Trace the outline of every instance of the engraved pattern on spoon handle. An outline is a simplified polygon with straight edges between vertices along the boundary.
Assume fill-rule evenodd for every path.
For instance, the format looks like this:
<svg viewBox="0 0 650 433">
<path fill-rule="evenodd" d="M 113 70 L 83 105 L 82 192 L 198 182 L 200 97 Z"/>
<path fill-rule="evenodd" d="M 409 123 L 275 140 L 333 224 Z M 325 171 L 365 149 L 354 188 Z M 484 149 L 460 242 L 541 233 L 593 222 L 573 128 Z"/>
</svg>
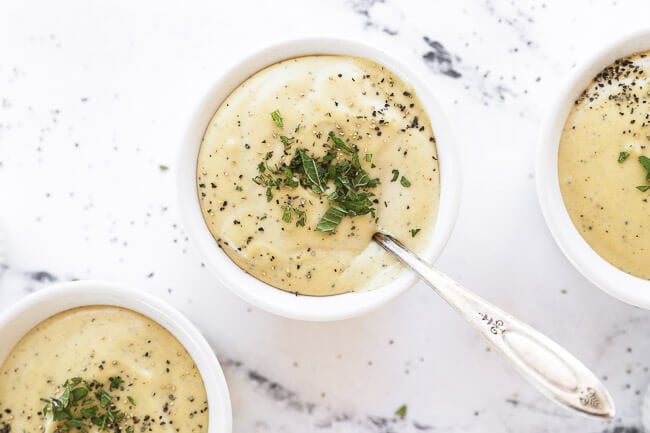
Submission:
<svg viewBox="0 0 650 433">
<path fill-rule="evenodd" d="M 519 373 L 550 399 L 558 403 L 587 415 L 603 418 L 612 418 L 615 413 L 614 404 L 609 394 L 598 378 L 580 361 L 559 345 L 541 333 L 468 290 L 452 279 L 429 265 L 391 236 L 377 232 L 373 238 L 384 248 L 413 270 L 453 307 L 489 342 L 512 364 Z"/>
</svg>

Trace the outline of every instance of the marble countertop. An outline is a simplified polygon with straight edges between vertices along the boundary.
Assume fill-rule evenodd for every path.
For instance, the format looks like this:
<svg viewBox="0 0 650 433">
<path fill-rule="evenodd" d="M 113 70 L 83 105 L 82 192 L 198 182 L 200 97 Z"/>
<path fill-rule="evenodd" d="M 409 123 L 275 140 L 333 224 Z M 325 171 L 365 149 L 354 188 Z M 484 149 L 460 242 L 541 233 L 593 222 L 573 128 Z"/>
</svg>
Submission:
<svg viewBox="0 0 650 433">
<path fill-rule="evenodd" d="M 559 252 L 542 218 L 534 187 L 534 159 L 537 131 L 551 96 L 568 71 L 608 40 L 647 25 L 650 7 L 648 1 L 556 0 L 542 1 L 462 0 L 453 2 L 402 0 L 261 1 L 203 2 L 145 1 L 132 2 L 4 0 L 0 6 L 0 228 L 6 243 L 0 273 L 0 309 L 52 282 L 80 278 L 115 280 L 141 287 L 175 305 L 203 331 L 223 364 L 232 395 L 235 432 L 358 432 L 531 432 L 633 433 L 641 430 L 640 400 L 650 377 L 650 314 L 612 299 L 584 279 Z M 465 184 L 457 226 L 437 266 L 475 291 L 534 325 L 569 349 L 601 376 L 618 404 L 618 416 L 611 423 L 578 417 L 548 402 L 518 376 L 441 300 L 421 283 L 394 302 L 364 317 L 333 323 L 303 323 L 276 317 L 251 307 L 217 284 L 184 234 L 175 198 L 175 155 L 190 112 L 219 74 L 247 53 L 271 41 L 303 35 L 353 36 L 401 53 L 408 64 L 423 70 L 446 112 L 461 148 Z M 396 409 L 406 403 L 409 412 L 403 420 L 395 416 Z"/>
</svg>

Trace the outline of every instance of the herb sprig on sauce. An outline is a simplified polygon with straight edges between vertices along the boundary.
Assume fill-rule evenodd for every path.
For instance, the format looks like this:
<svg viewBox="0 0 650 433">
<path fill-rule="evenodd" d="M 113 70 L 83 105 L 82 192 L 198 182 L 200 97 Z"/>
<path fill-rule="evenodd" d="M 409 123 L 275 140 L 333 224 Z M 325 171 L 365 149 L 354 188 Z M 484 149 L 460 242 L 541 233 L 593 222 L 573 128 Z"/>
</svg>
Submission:
<svg viewBox="0 0 650 433">
<path fill-rule="evenodd" d="M 263 160 L 258 165 L 258 175 L 252 179 L 256 183 L 266 187 L 265 195 L 268 202 L 272 201 L 275 193 L 285 187 L 292 189 L 303 187 L 320 196 L 326 194 L 329 206 L 316 225 L 316 230 L 324 232 L 332 232 L 345 217 L 353 217 L 370 214 L 374 217 L 376 210 L 375 205 L 378 201 L 371 190 L 381 183 L 378 178 L 372 178 L 362 166 L 358 146 L 339 137 L 334 131 L 329 131 L 324 146 L 328 149 L 325 155 L 318 157 L 311 155 L 307 149 L 297 147 L 291 155 L 292 146 L 296 141 L 295 137 L 279 136 L 284 146 L 284 154 L 292 157 L 288 164 L 284 163 L 279 167 L 271 167 L 268 162 L 273 156 L 273 152 L 267 152 Z M 298 217 L 295 226 L 305 226 L 306 211 L 302 202 L 299 206 L 294 206 L 290 203 L 281 204 L 283 222 L 290 223 L 294 214 Z M 271 118 L 278 127 L 283 128 L 284 122 L 278 109 L 271 113 Z M 412 184 L 405 176 L 401 176 L 400 183 L 404 188 L 409 188 Z M 363 160 L 373 167 L 372 154 L 364 154 Z M 399 170 L 393 170 L 392 182 L 399 178 Z M 299 123 L 294 132 L 300 129 Z"/>
<path fill-rule="evenodd" d="M 646 177 L 646 181 L 650 183 L 650 158 L 649 158 L 645 156 L 639 156 L 639 161 L 646 171 L 647 172 Z"/>
<path fill-rule="evenodd" d="M 43 416 L 47 418 L 51 414 L 53 421 L 59 424 L 56 431 L 68 431 L 74 428 L 84 433 L 96 426 L 101 430 L 123 431 L 127 433 L 134 433 L 134 425 L 124 425 L 129 421 L 124 412 L 118 409 L 115 404 L 118 398 L 110 393 L 121 388 L 124 381 L 119 377 L 110 378 L 107 386 L 96 381 L 87 381 L 79 377 L 74 377 L 67 380 L 63 385 L 63 391 L 58 397 L 46 398 L 40 400 L 46 403 L 42 411 Z M 135 401 L 131 396 L 127 396 L 130 405 L 135 406 Z"/>
<path fill-rule="evenodd" d="M 305 149 L 297 149 L 289 164 L 281 167 L 270 168 L 267 161 L 273 156 L 268 154 L 264 161 L 258 165 L 259 175 L 252 179 L 258 184 L 266 186 L 266 197 L 268 202 L 273 199 L 273 191 L 285 186 L 291 188 L 303 187 L 319 195 L 326 194 L 330 205 L 316 226 L 316 230 L 326 232 L 333 231 L 345 216 L 351 217 L 368 214 L 375 215 L 374 203 L 371 199 L 374 195 L 370 190 L 380 183 L 379 179 L 370 177 L 362 167 L 356 146 L 345 142 L 333 132 L 329 132 L 327 142 L 329 149 L 323 157 L 314 157 Z M 283 204 L 282 221 L 291 222 L 293 211 L 298 217 L 297 226 L 305 226 L 305 210 Z"/>
<path fill-rule="evenodd" d="M 270 115 L 274 122 L 279 128 L 283 128 L 284 124 L 283 125 L 283 120 L 282 118 L 279 110 L 274 110 Z"/>
</svg>

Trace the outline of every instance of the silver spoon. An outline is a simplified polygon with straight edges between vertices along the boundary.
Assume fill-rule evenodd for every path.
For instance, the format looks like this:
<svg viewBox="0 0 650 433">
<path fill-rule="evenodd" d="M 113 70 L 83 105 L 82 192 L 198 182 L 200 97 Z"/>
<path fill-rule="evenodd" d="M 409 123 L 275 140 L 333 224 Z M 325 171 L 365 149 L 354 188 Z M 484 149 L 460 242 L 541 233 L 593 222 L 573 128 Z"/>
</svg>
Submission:
<svg viewBox="0 0 650 433">
<path fill-rule="evenodd" d="M 590 416 L 607 419 L 613 418 L 615 414 L 614 402 L 606 389 L 594 374 L 582 363 L 567 351 L 546 336 L 471 292 L 449 277 L 426 263 L 397 240 L 387 234 L 375 233 L 373 237 L 382 247 L 413 270 L 441 296 L 444 300 L 458 311 L 475 329 L 505 357 L 518 372 L 548 398 L 566 407 Z"/>
</svg>

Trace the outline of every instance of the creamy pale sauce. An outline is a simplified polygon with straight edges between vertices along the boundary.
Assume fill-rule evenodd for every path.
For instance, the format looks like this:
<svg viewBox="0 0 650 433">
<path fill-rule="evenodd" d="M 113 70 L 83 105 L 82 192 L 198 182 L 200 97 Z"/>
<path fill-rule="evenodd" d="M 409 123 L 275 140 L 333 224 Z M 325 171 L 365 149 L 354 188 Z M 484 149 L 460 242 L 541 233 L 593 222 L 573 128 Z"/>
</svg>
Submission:
<svg viewBox="0 0 650 433">
<path fill-rule="evenodd" d="M 68 378 L 81 377 L 89 381 L 94 380 L 103 384 L 118 376 L 124 381 L 118 389 L 110 390 L 111 395 L 120 398 L 115 405 L 127 415 L 128 422 L 136 431 L 159 432 L 208 432 L 207 396 L 199 371 L 184 347 L 165 329 L 151 320 L 132 311 L 114 307 L 96 306 L 69 310 L 43 321 L 22 338 L 9 354 L 0 370 L 0 432 L 52 432 L 57 429 L 50 416 L 46 417 L 41 413 L 45 403 L 39 398 L 59 397 L 62 392 L 61 386 Z M 97 426 L 89 431 L 99 431 Z"/>
<path fill-rule="evenodd" d="M 264 282 L 286 291 L 310 295 L 329 295 L 352 291 L 373 289 L 397 277 L 403 271 L 398 263 L 370 239 L 378 229 L 394 235 L 416 252 L 422 252 L 430 240 L 438 211 L 439 193 L 439 176 L 436 146 L 429 118 L 411 86 L 380 64 L 363 58 L 338 56 L 307 56 L 283 61 L 258 72 L 236 88 L 218 109 L 205 132 L 198 159 L 197 180 L 200 204 L 206 224 L 219 245 L 237 265 Z M 326 154 L 329 131 L 357 146 L 362 165 L 371 178 L 379 178 L 381 183 L 373 189 L 376 214 L 344 218 L 333 233 L 314 230 L 330 205 L 326 194 L 319 195 L 304 187 L 274 191 L 273 200 L 267 201 L 264 188 L 251 180 L 260 173 L 258 166 L 268 152 L 274 152 L 268 163 L 271 167 L 289 163 L 293 153 L 285 151 L 280 135 L 292 137 L 291 147 L 304 149 L 316 158 Z M 300 203 L 306 214 L 304 227 L 282 220 L 283 212 L 281 205 Z M 274 123 L 269 114 L 277 110 L 281 113 L 283 128 Z M 402 175 L 411 183 L 409 188 L 401 184 Z M 393 181 L 394 170 L 399 170 L 398 180 Z M 371 163 L 364 158 L 371 154 Z"/>
<path fill-rule="evenodd" d="M 650 185 L 646 180 L 647 172 L 639 162 L 639 157 L 643 155 L 650 157 L 650 86 L 648 80 L 650 69 L 650 57 L 645 53 L 621 59 L 598 75 L 576 102 L 568 117 L 562 133 L 559 150 L 559 179 L 564 202 L 574 225 L 589 244 L 600 256 L 623 271 L 644 279 L 650 279 L 650 192 L 643 192 L 635 187 Z M 622 162 L 617 162 L 622 151 L 629 156 Z"/>
</svg>

